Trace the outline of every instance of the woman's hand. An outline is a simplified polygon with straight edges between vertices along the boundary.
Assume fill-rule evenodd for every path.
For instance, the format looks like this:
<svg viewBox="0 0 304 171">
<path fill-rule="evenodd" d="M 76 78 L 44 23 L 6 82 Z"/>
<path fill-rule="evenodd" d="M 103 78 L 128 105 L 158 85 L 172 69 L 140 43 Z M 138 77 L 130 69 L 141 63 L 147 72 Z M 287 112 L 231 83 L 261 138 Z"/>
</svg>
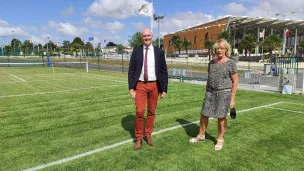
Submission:
<svg viewBox="0 0 304 171">
<path fill-rule="evenodd" d="M 235 101 L 233 100 L 231 100 L 230 105 L 230 109 L 232 109 L 234 107 L 235 103 Z"/>
</svg>

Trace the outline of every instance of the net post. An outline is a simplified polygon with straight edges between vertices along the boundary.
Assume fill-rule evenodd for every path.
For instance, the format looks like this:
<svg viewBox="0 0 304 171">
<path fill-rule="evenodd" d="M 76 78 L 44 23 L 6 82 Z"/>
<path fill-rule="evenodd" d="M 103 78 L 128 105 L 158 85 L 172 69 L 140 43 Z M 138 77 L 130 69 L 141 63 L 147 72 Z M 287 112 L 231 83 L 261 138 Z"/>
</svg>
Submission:
<svg viewBox="0 0 304 171">
<path fill-rule="evenodd" d="M 88 62 L 86 62 L 86 71 L 88 74 Z"/>
<path fill-rule="evenodd" d="M 52 61 L 51 66 L 52 64 L 53 73 L 55 73 L 53 63 Z"/>
</svg>

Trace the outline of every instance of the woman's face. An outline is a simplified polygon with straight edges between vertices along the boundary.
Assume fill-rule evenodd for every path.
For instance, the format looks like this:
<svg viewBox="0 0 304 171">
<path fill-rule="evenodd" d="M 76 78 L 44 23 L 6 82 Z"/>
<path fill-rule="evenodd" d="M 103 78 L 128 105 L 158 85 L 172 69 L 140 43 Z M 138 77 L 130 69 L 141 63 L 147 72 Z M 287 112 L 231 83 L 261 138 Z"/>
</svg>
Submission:
<svg viewBox="0 0 304 171">
<path fill-rule="evenodd" d="M 224 57 L 227 50 L 222 44 L 218 44 L 220 45 L 216 48 L 216 54 L 218 58 L 220 58 Z"/>
</svg>

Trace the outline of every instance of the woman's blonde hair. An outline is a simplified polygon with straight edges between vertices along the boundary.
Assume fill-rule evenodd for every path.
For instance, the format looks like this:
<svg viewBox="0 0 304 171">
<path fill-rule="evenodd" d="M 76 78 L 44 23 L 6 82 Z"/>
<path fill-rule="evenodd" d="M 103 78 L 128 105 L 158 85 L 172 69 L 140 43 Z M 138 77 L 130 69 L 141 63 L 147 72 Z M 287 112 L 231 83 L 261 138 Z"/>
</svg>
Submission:
<svg viewBox="0 0 304 171">
<path fill-rule="evenodd" d="M 217 48 L 222 47 L 226 50 L 225 55 L 226 57 L 230 57 L 231 51 L 231 47 L 229 43 L 224 39 L 219 39 L 221 40 L 218 40 L 214 43 L 213 48 L 213 53 L 216 54 L 216 50 Z"/>
</svg>

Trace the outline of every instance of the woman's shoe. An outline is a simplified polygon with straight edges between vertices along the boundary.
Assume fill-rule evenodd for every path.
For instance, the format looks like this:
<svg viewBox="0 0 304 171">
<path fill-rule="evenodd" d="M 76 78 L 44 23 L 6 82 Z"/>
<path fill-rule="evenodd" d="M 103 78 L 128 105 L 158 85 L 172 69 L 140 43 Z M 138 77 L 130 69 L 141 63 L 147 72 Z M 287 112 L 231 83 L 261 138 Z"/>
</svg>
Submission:
<svg viewBox="0 0 304 171">
<path fill-rule="evenodd" d="M 215 145 L 215 150 L 218 151 L 222 149 L 223 147 L 224 139 L 217 139 L 217 141 L 222 143 L 221 147 L 220 145 Z"/>
<path fill-rule="evenodd" d="M 194 143 L 195 143 L 205 140 L 205 135 L 202 136 L 198 135 L 196 136 L 198 137 L 192 138 L 190 139 L 189 142 Z"/>
</svg>

